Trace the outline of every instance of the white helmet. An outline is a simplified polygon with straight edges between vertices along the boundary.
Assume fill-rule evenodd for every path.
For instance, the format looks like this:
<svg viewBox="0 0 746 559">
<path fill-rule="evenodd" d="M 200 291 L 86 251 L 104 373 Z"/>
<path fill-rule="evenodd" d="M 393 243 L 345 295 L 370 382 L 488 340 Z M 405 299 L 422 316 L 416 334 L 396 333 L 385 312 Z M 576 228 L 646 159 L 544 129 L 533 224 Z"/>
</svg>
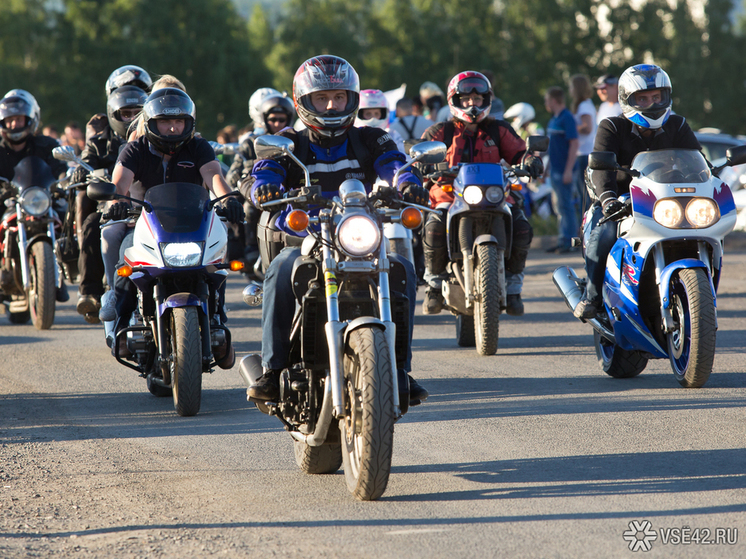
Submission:
<svg viewBox="0 0 746 559">
<path fill-rule="evenodd" d="M 658 66 L 650 64 L 641 64 L 627 68 L 619 79 L 619 101 L 624 117 L 642 128 L 658 129 L 667 121 L 671 113 L 672 99 L 672 87 L 669 75 Z M 636 92 L 651 90 L 661 90 L 661 101 L 646 107 L 640 107 L 636 100 Z"/>
<path fill-rule="evenodd" d="M 3 138 L 7 141 L 13 144 L 19 144 L 25 141 L 28 136 L 35 133 L 40 122 L 40 109 L 38 104 L 34 97 L 27 91 L 20 89 L 13 89 L 6 93 L 4 97 L 0 100 L 0 132 Z M 4 122 L 7 117 L 22 116 L 26 117 L 26 122 L 24 127 L 12 131 L 5 128 Z"/>
<path fill-rule="evenodd" d="M 364 126 L 376 127 L 385 129 L 388 123 L 388 109 L 386 97 L 381 90 L 373 89 L 367 89 L 360 92 L 360 104 L 355 122 L 355 126 L 359 127 Z M 366 120 L 362 118 L 362 112 L 366 109 L 381 109 L 381 118 L 375 119 L 368 119 Z"/>
<path fill-rule="evenodd" d="M 512 119 L 511 125 L 517 130 L 526 124 L 532 121 L 535 117 L 535 110 L 530 104 L 523 102 L 512 105 L 506 110 L 503 119 L 510 121 Z"/>
<path fill-rule="evenodd" d="M 268 87 L 257 89 L 253 94 L 252 94 L 248 102 L 249 110 L 249 115 L 253 122 L 255 127 L 264 128 L 264 118 L 261 109 L 263 103 L 269 96 L 282 96 L 282 93 L 275 89 Z"/>
</svg>

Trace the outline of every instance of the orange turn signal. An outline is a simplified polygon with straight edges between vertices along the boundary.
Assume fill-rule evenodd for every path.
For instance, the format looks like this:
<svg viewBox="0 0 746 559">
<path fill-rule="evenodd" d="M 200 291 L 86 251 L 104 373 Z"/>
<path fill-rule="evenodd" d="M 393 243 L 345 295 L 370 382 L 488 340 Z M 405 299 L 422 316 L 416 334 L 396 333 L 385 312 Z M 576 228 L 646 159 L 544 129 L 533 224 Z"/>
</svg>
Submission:
<svg viewBox="0 0 746 559">
<path fill-rule="evenodd" d="M 290 229 L 296 232 L 302 232 L 308 227 L 309 223 L 309 219 L 308 215 L 305 211 L 299 210 L 292 210 L 288 215 L 286 219 L 286 223 Z"/>
<path fill-rule="evenodd" d="M 117 275 L 121 277 L 129 277 L 132 275 L 133 271 L 132 267 L 128 264 L 124 264 L 124 265 L 117 269 Z"/>
<path fill-rule="evenodd" d="M 453 185 L 451 184 L 444 184 L 440 187 L 443 191 L 444 192 L 449 193 L 453 191 Z"/>
<path fill-rule="evenodd" d="M 518 183 L 511 183 L 510 188 L 510 189 L 514 191 L 518 191 L 522 190 L 522 185 Z"/>
<path fill-rule="evenodd" d="M 244 264 L 242 261 L 236 260 L 232 260 L 234 261 L 230 261 L 230 270 L 235 271 L 240 271 L 244 269 Z"/>
<path fill-rule="evenodd" d="M 403 226 L 409 229 L 415 229 L 422 224 L 422 214 L 419 209 L 412 207 L 406 207 L 401 213 L 400 221 Z"/>
</svg>

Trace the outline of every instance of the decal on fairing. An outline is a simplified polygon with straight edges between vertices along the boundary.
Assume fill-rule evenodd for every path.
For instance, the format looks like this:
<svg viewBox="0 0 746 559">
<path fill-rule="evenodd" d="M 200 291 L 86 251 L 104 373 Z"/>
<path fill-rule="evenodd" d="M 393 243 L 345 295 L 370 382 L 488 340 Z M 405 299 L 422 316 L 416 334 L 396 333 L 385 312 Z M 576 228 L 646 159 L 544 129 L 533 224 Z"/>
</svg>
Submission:
<svg viewBox="0 0 746 559">
<path fill-rule="evenodd" d="M 634 267 L 629 264 L 625 263 L 624 262 L 622 272 L 622 278 L 624 282 L 635 286 L 639 284 L 639 280 L 635 277 L 636 271 Z"/>
<path fill-rule="evenodd" d="M 631 185 L 630 190 L 634 213 L 644 216 L 652 218 L 654 205 L 657 200 L 654 194 L 649 189 L 641 187 L 638 185 Z"/>
<path fill-rule="evenodd" d="M 713 198 L 718 205 L 720 211 L 720 215 L 723 216 L 731 212 L 736 210 L 735 202 L 730 188 L 726 183 L 722 183 L 714 187 Z"/>
</svg>

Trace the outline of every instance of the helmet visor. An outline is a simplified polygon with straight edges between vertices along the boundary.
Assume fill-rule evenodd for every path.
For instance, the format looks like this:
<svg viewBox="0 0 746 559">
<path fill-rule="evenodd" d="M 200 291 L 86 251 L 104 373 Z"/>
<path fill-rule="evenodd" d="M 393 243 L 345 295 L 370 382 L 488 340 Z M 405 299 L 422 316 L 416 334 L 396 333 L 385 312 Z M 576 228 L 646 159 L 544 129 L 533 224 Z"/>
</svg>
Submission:
<svg viewBox="0 0 746 559">
<path fill-rule="evenodd" d="M 10 97 L 2 99 L 0 103 L 0 121 L 4 121 L 5 118 L 13 116 L 22 116 L 31 117 L 33 109 L 29 103 L 24 99 L 20 97 Z"/>
<path fill-rule="evenodd" d="M 652 115 L 665 112 L 671 105 L 671 92 L 669 88 L 660 88 L 658 89 L 650 89 L 637 91 L 631 95 L 628 100 L 628 104 L 635 109 L 646 115 Z"/>
<path fill-rule="evenodd" d="M 476 77 L 471 77 L 460 81 L 456 87 L 456 94 L 465 94 L 476 93 L 481 95 L 485 95 L 489 93 L 490 89 L 489 85 L 483 79 Z"/>
<path fill-rule="evenodd" d="M 155 96 L 156 94 L 150 96 L 143 107 L 143 111 L 147 119 L 191 118 L 195 120 L 196 114 L 194 103 L 186 94 L 180 92 L 176 94 L 167 94 Z"/>
</svg>

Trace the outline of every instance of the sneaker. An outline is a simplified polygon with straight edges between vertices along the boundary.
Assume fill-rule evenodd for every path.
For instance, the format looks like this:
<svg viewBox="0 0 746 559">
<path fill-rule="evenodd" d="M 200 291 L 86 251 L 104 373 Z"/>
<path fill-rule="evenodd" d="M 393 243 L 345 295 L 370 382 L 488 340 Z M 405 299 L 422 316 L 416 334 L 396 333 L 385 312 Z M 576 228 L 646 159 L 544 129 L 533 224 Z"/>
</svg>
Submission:
<svg viewBox="0 0 746 559">
<path fill-rule="evenodd" d="M 409 396 L 410 400 L 409 402 L 410 406 L 418 405 L 427 400 L 429 394 L 427 390 L 421 385 L 410 375 L 408 375 L 409 383 Z"/>
<path fill-rule="evenodd" d="M 422 308 L 423 315 L 432 315 L 440 313 L 443 310 L 444 300 L 441 290 L 431 287 L 426 290 Z"/>
<path fill-rule="evenodd" d="M 595 318 L 598 314 L 599 308 L 596 303 L 586 299 L 582 299 L 577 305 L 573 311 L 573 315 L 577 318 L 584 320 Z"/>
<path fill-rule="evenodd" d="M 97 313 L 101 307 L 100 301 L 98 297 L 91 295 L 80 295 L 77 302 L 76 309 L 78 314 L 85 315 L 90 314 Z"/>
<path fill-rule="evenodd" d="M 104 322 L 112 321 L 116 319 L 116 297 L 113 291 L 109 290 L 101 297 L 101 307 L 98 316 L 101 321 Z"/>
<path fill-rule="evenodd" d="M 506 311 L 508 315 L 515 316 L 522 316 L 524 313 L 524 305 L 521 299 L 521 294 L 508 294 L 506 300 Z"/>
<path fill-rule="evenodd" d="M 279 397 L 279 379 L 280 371 L 268 369 L 258 380 L 258 381 L 247 389 L 247 394 L 250 399 L 262 401 L 277 401 Z"/>
</svg>

